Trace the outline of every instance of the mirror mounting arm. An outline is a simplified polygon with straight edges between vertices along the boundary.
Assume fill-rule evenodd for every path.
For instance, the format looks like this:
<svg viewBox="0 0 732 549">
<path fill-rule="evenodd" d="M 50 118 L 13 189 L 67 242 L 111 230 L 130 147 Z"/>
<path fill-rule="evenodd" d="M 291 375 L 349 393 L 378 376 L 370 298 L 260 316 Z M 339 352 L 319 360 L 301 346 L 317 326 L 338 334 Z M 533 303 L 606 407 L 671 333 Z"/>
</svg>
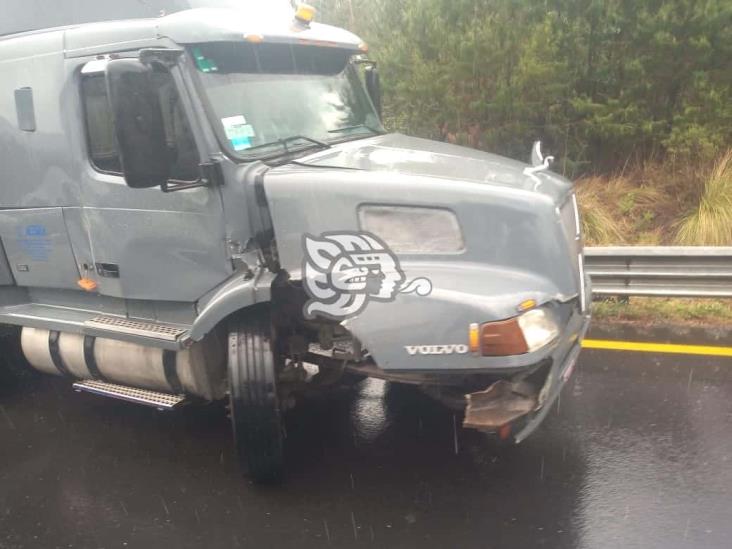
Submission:
<svg viewBox="0 0 732 549">
<path fill-rule="evenodd" d="M 169 179 L 161 185 L 161 190 L 166 193 L 174 192 L 188 189 L 223 184 L 224 179 L 220 161 L 216 159 L 212 159 L 199 165 L 201 175 L 198 180 L 191 182 Z"/>
<path fill-rule="evenodd" d="M 204 185 L 222 185 L 224 182 L 223 172 L 220 160 L 213 158 L 207 162 L 200 164 L 201 174 L 200 182 Z"/>
</svg>

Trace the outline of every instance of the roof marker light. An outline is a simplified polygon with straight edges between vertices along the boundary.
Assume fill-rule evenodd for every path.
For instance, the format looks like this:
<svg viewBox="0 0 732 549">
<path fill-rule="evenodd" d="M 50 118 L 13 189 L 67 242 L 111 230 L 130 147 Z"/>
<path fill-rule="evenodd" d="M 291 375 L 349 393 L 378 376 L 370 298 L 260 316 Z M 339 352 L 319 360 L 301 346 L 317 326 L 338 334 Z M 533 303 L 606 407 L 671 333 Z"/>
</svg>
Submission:
<svg viewBox="0 0 732 549">
<path fill-rule="evenodd" d="M 307 25 L 309 25 L 314 19 L 316 11 L 315 8 L 307 4 L 302 3 L 298 5 L 295 15 L 295 18 L 299 21 Z"/>
<path fill-rule="evenodd" d="M 254 43 L 261 43 L 264 41 L 264 37 L 260 34 L 248 34 L 244 36 L 244 38 L 247 42 Z"/>
</svg>

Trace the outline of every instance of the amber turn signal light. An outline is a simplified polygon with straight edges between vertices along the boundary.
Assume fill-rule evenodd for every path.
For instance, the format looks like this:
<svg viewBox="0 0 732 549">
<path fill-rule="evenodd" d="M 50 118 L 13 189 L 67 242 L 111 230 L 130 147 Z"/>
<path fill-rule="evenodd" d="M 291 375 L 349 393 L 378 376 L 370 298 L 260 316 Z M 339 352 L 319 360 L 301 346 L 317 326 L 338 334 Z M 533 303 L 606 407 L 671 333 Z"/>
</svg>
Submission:
<svg viewBox="0 0 732 549">
<path fill-rule="evenodd" d="M 480 325 L 477 323 L 471 323 L 469 326 L 469 348 L 471 353 L 478 354 L 480 351 Z"/>
<path fill-rule="evenodd" d="M 525 339 L 517 318 L 514 318 L 502 321 L 485 323 L 480 326 L 480 333 L 479 337 L 481 354 L 484 356 L 502 356 L 523 354 L 528 352 L 528 346 Z"/>
</svg>

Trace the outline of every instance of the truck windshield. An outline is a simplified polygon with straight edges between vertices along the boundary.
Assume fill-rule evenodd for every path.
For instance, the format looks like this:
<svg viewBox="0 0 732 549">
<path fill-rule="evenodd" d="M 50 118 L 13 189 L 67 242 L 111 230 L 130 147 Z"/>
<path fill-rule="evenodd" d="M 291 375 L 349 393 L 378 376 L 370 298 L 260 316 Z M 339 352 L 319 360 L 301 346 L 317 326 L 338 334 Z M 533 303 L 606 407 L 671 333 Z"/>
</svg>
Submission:
<svg viewBox="0 0 732 549">
<path fill-rule="evenodd" d="M 234 155 L 246 160 L 271 157 L 315 147 L 325 147 L 334 142 L 356 139 L 383 133 L 383 128 L 355 68 L 350 62 L 352 52 L 333 48 L 271 44 L 227 43 L 193 45 L 190 50 L 208 100 L 217 132 Z"/>
</svg>

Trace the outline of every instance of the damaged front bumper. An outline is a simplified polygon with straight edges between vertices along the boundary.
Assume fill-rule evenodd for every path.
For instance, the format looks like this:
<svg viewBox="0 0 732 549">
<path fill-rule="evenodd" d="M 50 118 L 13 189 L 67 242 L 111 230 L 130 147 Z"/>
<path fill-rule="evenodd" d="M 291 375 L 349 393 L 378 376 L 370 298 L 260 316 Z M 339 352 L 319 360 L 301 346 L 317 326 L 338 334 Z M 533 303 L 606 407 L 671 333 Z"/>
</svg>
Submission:
<svg viewBox="0 0 732 549">
<path fill-rule="evenodd" d="M 581 342 L 589 326 L 590 317 L 575 307 L 557 340 L 541 353 L 541 360 L 515 368 L 488 368 L 457 371 L 453 369 L 433 370 L 417 372 L 410 370 L 387 370 L 372 362 L 352 364 L 346 368 L 354 373 L 398 383 L 405 383 L 419 386 L 423 392 L 455 410 L 465 410 L 463 427 L 496 434 L 502 439 L 519 443 L 531 434 L 541 423 L 574 371 L 581 349 Z"/>
<path fill-rule="evenodd" d="M 392 381 L 419 385 L 423 391 L 455 409 L 467 409 L 465 427 L 494 432 L 519 442 L 527 437 L 541 422 L 572 372 L 580 350 L 580 343 L 589 325 L 590 293 L 589 280 L 585 280 L 586 291 L 578 295 L 563 295 L 549 278 L 517 269 L 505 269 L 483 264 L 473 264 L 456 269 L 449 265 L 430 264 L 429 268 L 415 263 L 409 269 L 413 275 L 430 277 L 434 289 L 428 297 L 401 294 L 391 303 L 371 303 L 364 312 L 340 324 L 368 350 L 371 363 L 368 367 L 356 366 L 363 374 Z M 526 353 L 489 356 L 468 350 L 468 329 L 471 324 L 503 321 L 517 316 L 517 305 L 531 299 L 542 308 L 550 310 L 560 333 L 552 343 Z"/>
<path fill-rule="evenodd" d="M 531 434 L 540 424 L 559 395 L 564 385 L 570 378 L 575 368 L 581 348 L 581 342 L 589 326 L 589 316 L 576 313 L 572 318 L 565 332 L 568 336 L 559 343 L 551 356 L 551 360 L 545 380 L 541 385 L 531 382 L 519 374 L 511 379 L 498 379 L 486 389 L 465 395 L 466 401 L 465 418 L 462 427 L 497 433 L 502 440 L 510 438 L 519 443 Z"/>
</svg>

